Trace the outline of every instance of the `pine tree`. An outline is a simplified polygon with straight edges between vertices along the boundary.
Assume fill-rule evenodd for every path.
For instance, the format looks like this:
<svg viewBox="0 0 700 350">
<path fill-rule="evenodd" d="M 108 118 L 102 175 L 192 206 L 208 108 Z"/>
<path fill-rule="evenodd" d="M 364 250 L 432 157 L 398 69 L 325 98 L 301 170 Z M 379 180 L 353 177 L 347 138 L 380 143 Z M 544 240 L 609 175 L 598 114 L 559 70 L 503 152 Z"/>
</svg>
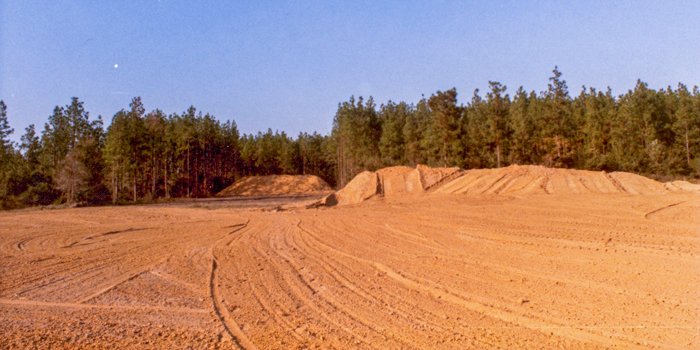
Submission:
<svg viewBox="0 0 700 350">
<path fill-rule="evenodd" d="M 349 101 L 340 104 L 334 118 L 332 136 L 334 140 L 337 156 L 339 183 L 341 187 L 362 170 L 375 170 L 380 166 L 379 147 L 379 141 L 381 133 L 381 126 L 372 97 L 368 98 L 367 103 L 363 103 L 363 98 L 359 96 L 357 104 L 352 96 Z"/>
<path fill-rule="evenodd" d="M 7 107 L 4 102 L 5 101 L 0 100 L 0 152 L 9 153 L 9 149 L 13 147 L 12 143 L 9 139 L 9 135 L 11 135 L 14 131 L 14 129 L 10 128 L 9 123 L 7 117 Z"/>
<path fill-rule="evenodd" d="M 165 142 L 166 122 L 166 115 L 161 111 L 157 109 L 145 115 L 144 119 L 145 135 L 145 153 L 148 158 L 150 179 L 151 188 L 149 195 L 151 199 L 156 198 L 157 194 L 158 174 L 161 167 L 161 163 L 164 163 Z"/>
<path fill-rule="evenodd" d="M 462 137 L 465 151 L 465 166 L 468 168 L 489 168 L 496 166 L 496 161 L 494 143 L 490 141 L 488 117 L 489 111 L 487 103 L 479 94 L 479 89 L 475 89 L 471 100 L 465 109 L 464 119 L 462 123 L 464 130 Z"/>
<path fill-rule="evenodd" d="M 662 94 L 648 88 L 646 83 L 638 81 L 635 89 L 622 96 L 619 101 L 620 109 L 615 121 L 611 153 L 623 171 L 661 174 L 664 170 L 663 158 L 670 140 L 670 121 L 666 112 L 666 101 Z"/>
<path fill-rule="evenodd" d="M 410 106 L 403 102 L 396 104 L 390 101 L 386 105 L 382 105 L 379 117 L 381 121 L 381 134 L 379 142 L 379 148 L 381 153 L 383 166 L 389 166 L 400 165 L 406 163 L 406 143 L 404 139 L 404 128 L 409 117 L 412 112 Z"/>
<path fill-rule="evenodd" d="M 530 112 L 530 106 L 537 98 L 536 96 L 530 97 L 526 91 L 521 87 L 516 92 L 509 109 L 508 129 L 512 130 L 509 141 L 510 145 L 510 151 L 508 157 L 509 163 L 516 164 L 532 164 L 534 148 L 533 146 L 535 130 L 535 125 Z"/>
<path fill-rule="evenodd" d="M 9 140 L 9 136 L 15 131 L 10 127 L 7 117 L 7 107 L 4 102 L 0 100 L 0 207 L 7 208 L 15 206 L 14 200 L 14 181 L 17 176 L 16 172 L 17 168 L 17 162 L 18 158 L 14 148 L 13 142 Z"/>
<path fill-rule="evenodd" d="M 56 184 L 58 188 L 65 190 L 64 195 L 66 200 L 73 201 L 93 198 L 95 193 L 100 193 L 104 192 L 101 185 L 102 165 L 101 149 L 104 136 L 101 117 L 93 121 L 89 121 L 89 112 L 85 111 L 83 104 L 77 97 L 73 97 L 70 104 L 64 108 L 56 106 L 54 112 L 42 133 L 41 142 L 41 159 L 46 177 Z M 70 179 L 65 176 L 85 176 L 85 179 Z M 64 186 L 68 183 L 85 185 L 83 186 Z M 67 167 L 74 170 L 66 171 Z M 73 152 L 70 159 L 67 157 Z M 82 162 L 78 167 L 77 162 Z"/>
<path fill-rule="evenodd" d="M 38 168 L 40 160 L 41 146 L 39 137 L 36 135 L 35 126 L 34 124 L 30 124 L 25 130 L 25 135 L 21 136 L 21 140 L 20 149 L 23 153 L 26 160 L 30 164 L 34 167 Z"/>
<path fill-rule="evenodd" d="M 487 93 L 486 112 L 486 123 L 488 126 L 487 135 L 487 139 L 493 146 L 496 156 L 496 167 L 501 167 L 504 140 L 508 138 L 509 134 L 508 125 L 510 103 L 510 99 L 508 95 L 501 95 L 506 91 L 507 87 L 497 82 L 489 81 L 491 91 Z"/>
<path fill-rule="evenodd" d="M 544 165 L 554 167 L 571 167 L 575 162 L 575 152 L 572 138 L 575 127 L 572 122 L 571 100 L 565 80 L 561 80 L 562 73 L 556 68 L 553 70 L 554 76 L 549 79 L 551 82 L 548 86 L 548 90 L 543 93 L 545 110 L 541 122 L 539 126 L 542 131 L 542 146 L 545 150 L 544 160 Z"/>
<path fill-rule="evenodd" d="M 88 179 L 88 171 L 84 164 L 85 160 L 81 156 L 78 148 L 72 148 L 64 160 L 62 166 L 58 171 L 56 177 L 57 188 L 63 192 L 66 198 L 69 203 L 74 203 L 80 192 L 84 190 Z"/>
<path fill-rule="evenodd" d="M 673 98 L 674 107 L 673 123 L 672 127 L 676 136 L 674 144 L 677 156 L 671 158 L 677 161 L 678 165 L 674 167 L 677 172 L 686 175 L 699 170 L 695 164 L 698 157 L 698 152 L 700 144 L 700 109 L 697 103 L 700 96 L 696 86 L 692 95 L 684 84 L 680 84 L 675 94 L 669 94 L 669 98 Z"/>
<path fill-rule="evenodd" d="M 592 170 L 604 170 L 609 171 L 618 169 L 619 167 L 611 157 L 613 121 L 617 113 L 617 102 L 613 96 L 609 87 L 605 94 L 592 88 L 587 93 L 583 91 L 579 99 L 583 109 L 582 118 L 580 122 L 583 140 L 583 144 L 580 154 L 580 167 Z"/>
<path fill-rule="evenodd" d="M 403 131 L 403 137 L 405 141 L 405 157 L 407 164 L 414 166 L 421 164 L 429 164 L 428 158 L 429 154 L 426 144 L 430 143 L 428 135 L 431 121 L 430 112 L 425 98 L 422 98 L 415 107 L 411 107 L 412 112 L 407 116 Z"/>
<path fill-rule="evenodd" d="M 435 140 L 435 144 L 437 148 L 437 154 L 440 159 L 439 163 L 443 166 L 458 166 L 462 157 L 461 153 L 462 149 L 459 144 L 460 127 L 462 110 L 457 105 L 457 93 L 455 88 L 443 92 L 439 91 L 430 97 L 427 104 L 431 112 L 431 133 Z"/>
</svg>

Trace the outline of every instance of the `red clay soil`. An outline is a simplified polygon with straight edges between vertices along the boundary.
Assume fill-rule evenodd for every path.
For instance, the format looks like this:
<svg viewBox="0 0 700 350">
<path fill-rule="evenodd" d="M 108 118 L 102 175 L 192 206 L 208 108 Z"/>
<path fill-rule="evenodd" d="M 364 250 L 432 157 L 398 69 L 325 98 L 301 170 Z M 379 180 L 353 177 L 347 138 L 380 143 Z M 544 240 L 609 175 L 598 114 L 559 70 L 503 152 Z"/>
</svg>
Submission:
<svg viewBox="0 0 700 350">
<path fill-rule="evenodd" d="M 624 193 L 629 194 L 661 194 L 677 191 L 700 192 L 700 186 L 683 181 L 663 183 L 635 174 L 620 172 L 610 173 L 580 170 L 548 168 L 541 166 L 520 166 L 516 165 L 494 169 L 480 169 L 463 171 L 457 168 L 433 168 L 420 165 L 415 169 L 403 166 L 386 168 L 375 172 L 364 172 L 351 181 L 346 187 L 332 195 L 324 202 L 329 205 L 358 203 L 374 197 L 383 197 L 390 198 L 422 194 L 429 192 L 469 195 L 480 195 L 485 194 L 523 196 L 542 194 L 559 195 Z"/>
<path fill-rule="evenodd" d="M 370 180 L 351 185 L 374 183 L 374 199 L 350 205 L 274 211 L 141 206 L 0 212 L 0 349 L 315 349 L 699 349 L 700 338 L 700 195 L 695 191 L 665 189 L 666 185 L 627 175 L 512 167 L 503 169 L 446 174 L 437 189 L 411 179 L 413 169 L 396 168 L 362 175 Z M 413 192 L 418 183 L 425 189 L 421 195 Z"/>
</svg>

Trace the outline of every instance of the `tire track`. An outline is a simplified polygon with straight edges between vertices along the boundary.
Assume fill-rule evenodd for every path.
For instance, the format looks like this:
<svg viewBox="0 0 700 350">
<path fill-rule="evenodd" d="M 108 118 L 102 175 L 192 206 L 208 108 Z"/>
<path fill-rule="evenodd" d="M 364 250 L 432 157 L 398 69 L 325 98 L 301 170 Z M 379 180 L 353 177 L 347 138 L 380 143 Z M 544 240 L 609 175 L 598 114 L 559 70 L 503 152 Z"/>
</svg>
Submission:
<svg viewBox="0 0 700 350">
<path fill-rule="evenodd" d="M 149 311 L 168 312 L 188 314 L 208 314 L 210 311 L 206 309 L 197 309 L 177 307 L 142 306 L 118 305 L 104 305 L 96 304 L 74 303 L 51 302 L 31 300 L 4 299 L 0 298 L 0 304 L 9 305 L 32 307 L 68 308 L 73 309 L 86 309 L 109 310 L 117 310 L 140 311 L 145 310 Z"/>
<path fill-rule="evenodd" d="M 653 214 L 655 214 L 659 212 L 676 206 L 688 202 L 686 201 L 682 201 L 668 205 L 665 206 L 652 211 L 645 214 L 644 217 L 645 219 L 649 219 L 649 216 Z"/>
<path fill-rule="evenodd" d="M 258 270 L 259 271 L 247 276 L 247 285 L 256 302 L 270 318 L 287 333 L 297 340 L 301 344 L 307 343 L 300 335 L 295 332 L 296 328 L 290 320 L 285 319 L 284 315 L 290 315 L 287 311 L 290 308 L 285 308 L 272 298 L 273 293 L 270 291 L 265 282 L 273 281 L 275 285 L 279 285 L 279 279 L 276 275 L 272 278 L 264 278 L 260 271 L 260 263 L 256 262 L 256 257 L 261 261 L 265 261 L 269 263 L 254 245 L 256 241 L 253 239 L 256 232 L 253 232 L 247 236 L 248 240 L 240 242 L 242 246 L 246 247 L 245 251 L 241 252 L 240 257 L 246 259 L 241 259 L 240 264 L 248 264 L 248 271 Z M 240 270 L 244 271 L 246 266 L 242 265 Z M 253 253 L 258 253 L 254 257 Z M 273 303 L 278 305 L 273 307 Z M 254 278 L 254 281 L 248 281 Z M 256 231 L 261 232 L 262 230 Z"/>
<path fill-rule="evenodd" d="M 351 315 L 344 313 L 334 305 L 332 301 L 324 298 L 321 293 L 302 277 L 299 266 L 290 257 L 285 255 L 277 248 L 270 245 L 269 239 L 276 237 L 284 237 L 286 231 L 280 230 L 280 227 L 289 227 L 289 223 L 283 223 L 277 222 L 275 226 L 278 230 L 270 232 L 264 239 L 261 237 L 250 245 L 259 254 L 268 265 L 272 265 L 276 273 L 273 280 L 284 283 L 276 283 L 279 287 L 286 286 L 290 289 L 284 292 L 281 287 L 278 290 L 290 297 L 297 300 L 310 309 L 320 318 L 325 322 L 334 327 L 347 333 L 353 338 L 368 346 L 372 343 L 367 337 L 353 330 L 349 325 L 345 325 L 346 322 L 350 324 L 356 323 L 375 333 L 375 336 L 379 336 L 380 332 L 356 319 Z M 262 250 L 267 248 L 283 261 L 284 266 L 275 258 Z M 344 317 L 350 320 L 342 323 L 341 321 Z M 255 242 L 264 244 L 264 248 L 257 245 Z"/>
<path fill-rule="evenodd" d="M 216 281 L 217 277 L 217 260 L 215 257 L 212 261 L 212 269 L 210 281 L 210 296 L 213 302 L 213 307 L 216 314 L 226 331 L 238 347 L 245 350 L 255 350 L 258 348 L 253 344 L 252 344 L 245 334 L 231 316 L 225 306 L 222 302 Z"/>
<path fill-rule="evenodd" d="M 370 321 L 363 319 L 356 313 L 350 313 L 348 309 L 343 309 L 340 302 L 334 298 L 331 293 L 322 293 L 316 288 L 312 286 L 311 281 L 304 278 L 300 272 L 302 270 L 292 257 L 282 253 L 280 249 L 274 249 L 272 250 L 288 264 L 302 288 L 296 287 L 292 290 L 322 318 L 327 322 L 348 333 L 354 338 L 360 340 L 368 346 L 373 343 L 370 339 L 354 331 L 350 328 L 337 321 L 340 317 L 332 317 L 329 315 L 341 315 L 349 319 L 350 323 L 355 323 L 374 333 L 375 337 L 382 338 L 383 331 L 371 325 Z M 317 295 L 325 304 L 316 302 L 305 296 L 303 288 L 306 289 L 314 295 Z M 330 308 L 331 312 L 323 310 Z M 281 235 L 281 237 L 286 237 L 286 235 Z"/>
<path fill-rule="evenodd" d="M 244 224 L 238 225 L 234 225 L 235 229 L 218 241 L 214 243 L 210 249 L 212 257 L 212 264 L 209 282 L 210 295 L 215 313 L 226 331 L 238 347 L 245 350 L 257 350 L 257 348 L 247 337 L 230 315 L 226 307 L 223 303 L 218 288 L 218 259 L 215 252 L 216 246 L 233 234 L 247 227 L 250 221 L 248 219 Z"/>
<path fill-rule="evenodd" d="M 399 320 L 408 322 L 408 320 L 425 324 L 432 324 L 445 333 L 448 329 L 442 327 L 425 319 L 421 313 L 429 315 L 436 319 L 441 318 L 427 310 L 423 309 L 420 304 L 415 304 L 409 305 L 405 304 L 394 306 L 385 299 L 394 300 L 401 300 L 400 296 L 392 294 L 386 290 L 382 290 L 383 294 L 386 294 L 387 298 L 383 298 L 379 295 L 375 295 L 370 291 L 353 282 L 348 278 L 344 277 L 338 265 L 342 266 L 345 271 L 355 271 L 359 270 L 358 266 L 350 267 L 336 260 L 332 260 L 327 250 L 311 248 L 313 243 L 307 241 L 302 238 L 300 239 L 305 242 L 306 249 L 304 249 L 297 245 L 306 254 L 305 257 L 313 256 L 316 258 L 315 262 L 337 282 L 343 287 L 351 291 L 362 300 L 366 301 L 375 306 L 372 316 L 377 316 L 382 311 L 391 317 L 390 323 L 394 323 Z M 407 341 L 390 332 L 388 326 L 379 330 L 386 337 L 390 337 L 402 345 L 403 348 L 411 346 Z M 353 316 L 356 318 L 360 317 L 364 324 L 371 324 L 372 320 L 359 316 Z M 307 232 L 301 226 L 300 220 L 297 224 L 298 232 Z M 346 308 L 346 314 L 349 310 L 356 311 L 360 311 L 355 308 Z M 414 345 L 415 347 L 419 348 L 422 346 Z M 408 335 L 403 335 L 404 338 Z"/>
<path fill-rule="evenodd" d="M 553 334 L 587 343 L 605 344 L 627 348 L 633 347 L 645 341 L 641 339 L 625 335 L 615 334 L 617 338 L 612 338 L 613 334 L 604 333 L 603 335 L 592 332 L 584 327 L 566 326 L 566 322 L 540 319 L 526 316 L 513 311 L 494 300 L 485 300 L 481 297 L 477 297 L 473 295 L 466 295 L 462 292 L 450 289 L 444 286 L 437 288 L 425 283 L 420 283 L 411 278 L 405 277 L 406 273 L 398 273 L 384 264 L 368 260 L 342 252 L 321 243 L 318 236 L 306 230 L 310 236 L 314 237 L 317 243 L 325 246 L 325 251 L 374 266 L 377 270 L 396 281 L 404 285 L 407 289 L 419 291 L 437 299 L 443 300 L 486 316 L 503 321 L 507 323 L 538 331 L 547 330 Z M 673 349 L 677 348 L 661 343 L 652 342 L 662 348 Z"/>
<path fill-rule="evenodd" d="M 128 282 L 133 280 L 142 275 L 150 271 L 155 267 L 164 262 L 168 258 L 162 258 L 155 263 L 151 264 L 144 268 L 137 269 L 137 271 L 112 280 L 113 282 L 109 283 L 108 285 L 89 295 L 78 299 L 77 303 L 87 303 L 91 300 L 96 298 L 111 291 L 120 285 Z"/>
</svg>

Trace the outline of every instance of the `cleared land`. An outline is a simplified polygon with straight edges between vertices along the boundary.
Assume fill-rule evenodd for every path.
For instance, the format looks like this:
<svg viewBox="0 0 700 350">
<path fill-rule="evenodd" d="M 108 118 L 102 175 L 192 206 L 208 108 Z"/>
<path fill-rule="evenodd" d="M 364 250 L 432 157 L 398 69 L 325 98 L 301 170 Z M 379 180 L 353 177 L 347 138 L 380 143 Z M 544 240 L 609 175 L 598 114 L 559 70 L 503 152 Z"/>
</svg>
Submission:
<svg viewBox="0 0 700 350">
<path fill-rule="evenodd" d="M 248 196 L 278 196 L 282 195 L 286 196 L 291 195 L 333 192 L 332 188 L 322 179 L 313 175 L 269 175 L 265 176 L 249 176 L 241 179 L 217 194 L 217 197 Z"/>
<path fill-rule="evenodd" d="M 387 173 L 410 179 L 409 169 L 380 172 L 377 182 L 386 196 L 369 196 L 362 203 L 305 209 L 303 204 L 250 201 L 250 207 L 241 202 L 171 206 L 141 206 L 0 212 L 0 348 L 215 348 L 274 349 L 282 348 L 393 349 L 533 348 L 608 349 L 699 349 L 700 341 L 700 197 L 693 186 L 690 191 L 663 191 L 632 195 L 613 185 L 606 194 L 580 190 L 546 194 L 552 175 L 532 193 L 518 190 L 531 188 L 500 173 L 495 178 L 456 176 L 422 195 L 387 195 L 410 191 Z M 620 175 L 615 182 L 624 189 L 631 184 Z"/>
</svg>

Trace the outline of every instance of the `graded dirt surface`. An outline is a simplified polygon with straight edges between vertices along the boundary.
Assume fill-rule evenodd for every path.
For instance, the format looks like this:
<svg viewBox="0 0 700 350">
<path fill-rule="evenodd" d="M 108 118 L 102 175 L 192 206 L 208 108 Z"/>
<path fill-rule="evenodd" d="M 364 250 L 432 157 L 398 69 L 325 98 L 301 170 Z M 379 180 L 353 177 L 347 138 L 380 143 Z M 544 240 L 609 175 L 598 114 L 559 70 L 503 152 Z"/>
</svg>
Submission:
<svg viewBox="0 0 700 350">
<path fill-rule="evenodd" d="M 382 197 L 356 204 L 308 209 L 290 206 L 282 210 L 272 202 L 267 208 L 219 207 L 212 209 L 165 205 L 0 212 L 0 349 L 35 349 L 72 348 L 223 349 L 700 349 L 700 196 L 692 191 L 633 194 L 623 192 L 546 194 L 441 193 L 436 190 L 419 196 Z"/>
<path fill-rule="evenodd" d="M 318 177 L 313 175 L 269 175 L 265 176 L 249 176 L 241 179 L 218 193 L 216 197 L 247 196 L 270 196 L 283 195 L 287 196 L 292 195 L 308 194 L 329 192 L 333 190 L 325 181 Z"/>
</svg>

